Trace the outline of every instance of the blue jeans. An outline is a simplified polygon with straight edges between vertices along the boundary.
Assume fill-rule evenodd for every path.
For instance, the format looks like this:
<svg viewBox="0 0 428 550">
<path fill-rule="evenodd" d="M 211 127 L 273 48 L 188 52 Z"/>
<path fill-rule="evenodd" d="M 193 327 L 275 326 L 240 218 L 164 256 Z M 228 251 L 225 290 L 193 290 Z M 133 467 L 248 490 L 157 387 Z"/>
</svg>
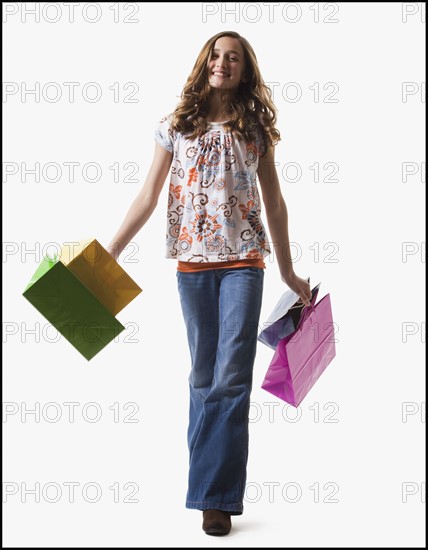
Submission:
<svg viewBox="0 0 428 550">
<path fill-rule="evenodd" d="M 187 437 L 189 452 L 189 472 L 186 508 L 202 510 L 213 509 L 227 511 L 234 515 L 241 515 L 243 511 L 243 500 L 245 488 L 249 438 L 248 426 L 253 370 L 256 353 L 258 328 L 263 292 L 264 269 L 253 267 L 238 267 L 207 270 L 196 272 L 176 272 L 181 305 L 186 328 L 191 360 L 191 368 L 188 380 L 190 392 L 189 423 Z"/>
</svg>

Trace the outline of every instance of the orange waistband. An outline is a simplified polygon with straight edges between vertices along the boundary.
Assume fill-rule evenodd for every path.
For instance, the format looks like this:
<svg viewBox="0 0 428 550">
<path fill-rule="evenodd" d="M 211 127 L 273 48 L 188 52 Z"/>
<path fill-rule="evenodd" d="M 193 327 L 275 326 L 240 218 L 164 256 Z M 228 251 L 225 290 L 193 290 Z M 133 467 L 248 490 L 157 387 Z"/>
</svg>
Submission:
<svg viewBox="0 0 428 550">
<path fill-rule="evenodd" d="M 243 259 L 239 260 L 219 262 L 194 262 L 178 261 L 177 270 L 183 272 L 191 272 L 207 270 L 212 269 L 227 268 L 244 267 L 256 267 L 264 269 L 266 267 L 263 259 Z"/>
</svg>

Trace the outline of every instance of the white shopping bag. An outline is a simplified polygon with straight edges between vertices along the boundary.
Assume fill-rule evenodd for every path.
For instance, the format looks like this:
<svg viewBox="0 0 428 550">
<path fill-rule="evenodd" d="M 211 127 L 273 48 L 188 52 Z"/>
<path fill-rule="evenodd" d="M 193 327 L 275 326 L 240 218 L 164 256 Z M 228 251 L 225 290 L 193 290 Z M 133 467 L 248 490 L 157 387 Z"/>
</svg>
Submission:
<svg viewBox="0 0 428 550">
<path fill-rule="evenodd" d="M 303 308 L 305 307 L 303 303 L 298 302 L 299 297 L 293 290 L 287 290 L 281 297 L 265 324 L 265 326 L 260 332 L 257 339 L 269 347 L 275 350 L 279 341 L 287 336 L 296 330 Z M 311 304 L 314 304 L 320 287 L 320 283 L 312 289 Z M 306 280 L 310 283 L 310 277 Z"/>
</svg>

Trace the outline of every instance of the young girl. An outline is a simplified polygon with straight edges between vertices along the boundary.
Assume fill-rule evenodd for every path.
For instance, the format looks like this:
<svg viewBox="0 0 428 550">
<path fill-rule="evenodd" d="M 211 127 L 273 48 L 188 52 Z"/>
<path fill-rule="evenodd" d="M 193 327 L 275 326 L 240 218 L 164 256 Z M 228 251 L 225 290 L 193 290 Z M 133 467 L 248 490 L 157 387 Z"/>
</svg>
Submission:
<svg viewBox="0 0 428 550">
<path fill-rule="evenodd" d="M 202 49 L 184 88 L 180 102 L 173 113 L 162 118 L 156 128 L 154 158 L 144 185 L 109 246 L 110 253 L 117 258 L 129 242 L 148 220 L 156 207 L 160 193 L 170 170 L 166 228 L 166 258 L 178 260 L 176 276 L 191 358 L 189 423 L 187 436 L 190 457 L 186 507 L 203 511 L 203 529 L 207 534 L 222 535 L 229 533 L 231 526 L 230 515 L 242 515 L 248 453 L 248 418 L 265 268 L 263 259 L 272 252 L 260 215 L 261 207 L 257 184 L 259 178 L 271 237 L 282 279 L 308 306 L 311 295 L 309 283 L 294 273 L 289 246 L 287 210 L 274 164 L 274 146 L 281 137 L 275 127 L 276 115 L 269 88 L 263 82 L 254 52 L 247 40 L 235 32 L 221 32 L 209 39 Z"/>
</svg>

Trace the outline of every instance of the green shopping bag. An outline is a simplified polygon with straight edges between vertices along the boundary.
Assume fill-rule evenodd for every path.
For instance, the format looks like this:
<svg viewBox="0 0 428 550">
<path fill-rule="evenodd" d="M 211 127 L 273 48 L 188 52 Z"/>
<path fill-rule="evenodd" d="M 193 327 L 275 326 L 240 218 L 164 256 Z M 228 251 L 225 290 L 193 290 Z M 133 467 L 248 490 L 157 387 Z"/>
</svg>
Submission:
<svg viewBox="0 0 428 550">
<path fill-rule="evenodd" d="M 107 310 L 78 278 L 57 257 L 53 258 L 45 256 L 22 295 L 88 360 L 92 358 L 126 328 Z"/>
</svg>

